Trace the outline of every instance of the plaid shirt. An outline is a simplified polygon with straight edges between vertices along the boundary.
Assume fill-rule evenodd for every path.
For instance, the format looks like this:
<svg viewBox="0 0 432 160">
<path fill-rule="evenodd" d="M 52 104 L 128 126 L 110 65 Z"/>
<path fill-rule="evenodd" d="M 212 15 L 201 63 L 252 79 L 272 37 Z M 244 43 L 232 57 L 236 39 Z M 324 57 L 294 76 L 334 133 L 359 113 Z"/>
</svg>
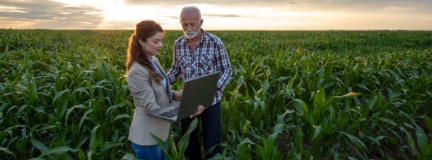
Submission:
<svg viewBox="0 0 432 160">
<path fill-rule="evenodd" d="M 186 37 L 182 36 L 174 42 L 174 58 L 171 69 L 168 71 L 167 76 L 170 83 L 173 84 L 178 76 L 180 76 L 182 80 L 186 80 L 192 78 L 205 75 L 216 72 L 216 71 L 220 71 L 219 79 L 217 85 L 217 89 L 212 106 L 213 105 L 220 101 L 222 96 L 222 92 L 230 80 L 232 74 L 232 70 L 228 56 L 227 52 L 220 38 L 216 36 L 201 29 L 202 35 L 201 39 L 197 44 L 195 51 L 192 51 L 192 48 L 188 45 Z"/>
</svg>

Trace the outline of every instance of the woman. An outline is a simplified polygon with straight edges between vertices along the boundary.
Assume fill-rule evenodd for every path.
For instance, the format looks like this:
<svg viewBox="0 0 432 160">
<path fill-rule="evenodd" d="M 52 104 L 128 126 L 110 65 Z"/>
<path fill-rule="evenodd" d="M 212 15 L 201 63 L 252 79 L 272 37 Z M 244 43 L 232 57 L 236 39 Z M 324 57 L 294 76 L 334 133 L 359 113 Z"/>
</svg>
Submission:
<svg viewBox="0 0 432 160">
<path fill-rule="evenodd" d="M 170 122 L 159 118 L 147 115 L 146 112 L 149 112 L 173 101 L 173 97 L 177 100 L 181 99 L 181 92 L 171 91 L 165 73 L 158 60 L 155 56 L 159 54 L 162 48 L 162 42 L 164 35 L 164 31 L 160 25 L 150 19 L 137 24 L 134 33 L 129 39 L 129 43 L 127 52 L 126 67 L 126 76 L 128 87 L 133 97 L 135 107 L 135 111 L 131 125 L 128 138 L 132 143 L 132 147 L 135 152 L 137 158 L 142 159 L 167 159 L 155 139 L 150 135 L 152 134 L 163 140 L 166 147 L 170 126 Z M 199 115 L 205 109 L 199 105 L 197 112 L 190 117 Z"/>
</svg>

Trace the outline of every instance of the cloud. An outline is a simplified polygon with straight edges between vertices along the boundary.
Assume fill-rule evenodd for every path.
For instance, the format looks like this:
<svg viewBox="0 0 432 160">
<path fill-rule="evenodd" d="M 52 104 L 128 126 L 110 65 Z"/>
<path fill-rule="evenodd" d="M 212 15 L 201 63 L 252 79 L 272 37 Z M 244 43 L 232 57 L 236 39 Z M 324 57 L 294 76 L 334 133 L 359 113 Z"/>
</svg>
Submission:
<svg viewBox="0 0 432 160">
<path fill-rule="evenodd" d="M 428 0 L 362 0 L 268 0 L 264 1 L 260 0 L 239 0 L 235 1 L 229 0 L 191 0 L 187 1 L 167 0 L 160 1 L 148 0 L 125 0 L 124 3 L 130 5 L 147 5 L 152 4 L 161 5 L 159 4 L 167 5 L 165 4 L 180 6 L 203 4 L 218 6 L 237 7 L 257 6 L 264 7 L 286 6 L 295 9 L 321 9 L 325 10 L 330 9 L 343 9 L 348 8 L 356 10 L 379 10 L 385 8 L 389 6 L 394 6 L 405 7 L 410 6 L 414 8 L 420 8 L 424 10 L 429 10 L 430 6 L 432 6 L 432 1 Z M 224 12 L 222 9 L 220 12 Z"/>
<path fill-rule="evenodd" d="M 28 12 L 25 8 L 21 8 L 12 6 L 0 6 L 0 12 L 13 13 L 28 13 Z"/>
<path fill-rule="evenodd" d="M 432 6 L 432 1 L 428 0 L 409 0 L 411 1 L 403 0 L 378 0 L 380 1 L 374 0 L 330 0 L 326 1 L 318 0 L 305 0 L 299 1 L 293 6 L 294 9 L 309 10 L 315 10 L 317 9 L 321 11 L 337 11 L 341 10 L 342 11 L 361 12 L 376 11 L 378 12 L 383 11 L 387 8 L 391 7 L 410 8 L 414 9 L 414 8 L 418 11 L 426 12 L 431 13 L 430 6 Z"/>
<path fill-rule="evenodd" d="M 70 29 L 79 27 L 80 28 L 94 28 L 103 18 L 100 14 L 96 14 L 101 11 L 94 7 L 85 6 L 75 7 L 67 6 L 61 3 L 54 2 L 45 0 L 40 0 L 36 1 L 10 1 L 0 2 L 0 22 L 3 21 L 2 23 L 7 23 L 7 25 L 3 24 L 0 28 L 6 27 L 9 28 L 22 28 L 28 26 L 35 28 L 65 29 L 66 28 Z"/>
<path fill-rule="evenodd" d="M 239 0 L 235 1 L 227 0 L 191 0 L 187 1 L 167 0 L 162 1 L 146 0 L 125 0 L 124 4 L 131 5 L 167 5 L 172 7 L 175 6 L 180 11 L 181 7 L 189 5 L 196 5 L 201 9 L 201 13 L 214 16 L 219 15 L 222 17 L 227 17 L 246 16 L 244 15 L 232 14 L 237 10 L 241 10 L 244 8 L 251 10 L 255 8 L 268 9 L 269 11 L 280 12 L 326 12 L 343 14 L 352 13 L 374 13 L 378 14 L 385 13 L 400 13 L 411 14 L 415 12 L 432 16 L 432 11 L 430 8 L 432 5 L 432 0 L 382 0 L 376 1 L 378 0 L 269 0 L 265 1 L 259 0 Z M 218 7 L 218 9 L 216 10 L 205 8 L 208 6 Z M 247 13 L 251 13 L 253 11 L 246 11 Z M 225 16 L 227 15 L 236 15 L 234 16 Z M 227 10 L 232 7 L 234 9 Z"/>
<path fill-rule="evenodd" d="M 204 14 L 201 16 L 210 17 L 243 17 L 245 16 L 233 14 Z"/>
<path fill-rule="evenodd" d="M 157 1 L 151 0 L 125 0 L 126 5 L 127 4 L 135 5 L 152 4 L 163 4 L 182 5 L 203 4 L 203 3 L 207 4 L 216 5 L 230 6 L 235 5 L 244 6 L 260 4 L 275 4 L 286 3 L 284 4 L 291 3 L 295 3 L 295 0 L 269 0 L 265 1 L 259 0 L 239 0 L 235 1 L 229 0 L 204 0 L 206 1 L 200 0 L 190 0 L 186 1 L 170 0 Z"/>
</svg>

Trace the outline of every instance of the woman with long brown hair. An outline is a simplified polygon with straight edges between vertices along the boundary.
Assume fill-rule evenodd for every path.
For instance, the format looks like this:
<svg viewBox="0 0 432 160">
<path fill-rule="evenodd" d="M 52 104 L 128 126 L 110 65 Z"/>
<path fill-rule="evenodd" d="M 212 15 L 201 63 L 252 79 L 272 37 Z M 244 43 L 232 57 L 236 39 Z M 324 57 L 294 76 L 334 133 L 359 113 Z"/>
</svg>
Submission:
<svg viewBox="0 0 432 160">
<path fill-rule="evenodd" d="M 151 134 L 156 136 L 165 142 L 165 146 L 167 146 L 167 139 L 170 128 L 170 122 L 159 118 L 148 115 L 146 113 L 170 103 L 175 99 L 177 100 L 181 99 L 181 92 L 171 91 L 169 84 L 164 71 L 161 66 L 158 59 L 155 56 L 160 54 L 162 47 L 162 42 L 165 32 L 159 24 L 151 20 L 146 20 L 138 23 L 134 32 L 129 39 L 129 43 L 127 52 L 126 67 L 126 78 L 128 86 L 134 101 L 135 111 L 132 122 L 130 126 L 129 135 L 128 139 L 132 142 L 132 147 L 135 152 L 137 158 L 142 159 L 167 159 L 156 141 Z M 203 109 L 198 109 L 195 115 L 199 115 Z"/>
</svg>

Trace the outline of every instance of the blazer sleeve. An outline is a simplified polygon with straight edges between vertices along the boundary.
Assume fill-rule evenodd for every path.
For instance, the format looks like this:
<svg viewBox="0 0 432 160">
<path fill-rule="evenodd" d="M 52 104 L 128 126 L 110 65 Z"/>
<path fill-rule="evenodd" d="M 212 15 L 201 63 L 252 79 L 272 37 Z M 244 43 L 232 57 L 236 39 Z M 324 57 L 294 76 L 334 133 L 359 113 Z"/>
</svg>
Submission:
<svg viewBox="0 0 432 160">
<path fill-rule="evenodd" d="M 156 99 L 154 91 L 150 83 L 151 79 L 148 70 L 143 67 L 139 68 L 131 69 L 128 74 L 127 79 L 128 87 L 132 95 L 135 107 L 140 107 L 144 109 L 144 112 L 148 112 L 155 109 L 160 108 L 160 106 L 156 103 Z"/>
</svg>

